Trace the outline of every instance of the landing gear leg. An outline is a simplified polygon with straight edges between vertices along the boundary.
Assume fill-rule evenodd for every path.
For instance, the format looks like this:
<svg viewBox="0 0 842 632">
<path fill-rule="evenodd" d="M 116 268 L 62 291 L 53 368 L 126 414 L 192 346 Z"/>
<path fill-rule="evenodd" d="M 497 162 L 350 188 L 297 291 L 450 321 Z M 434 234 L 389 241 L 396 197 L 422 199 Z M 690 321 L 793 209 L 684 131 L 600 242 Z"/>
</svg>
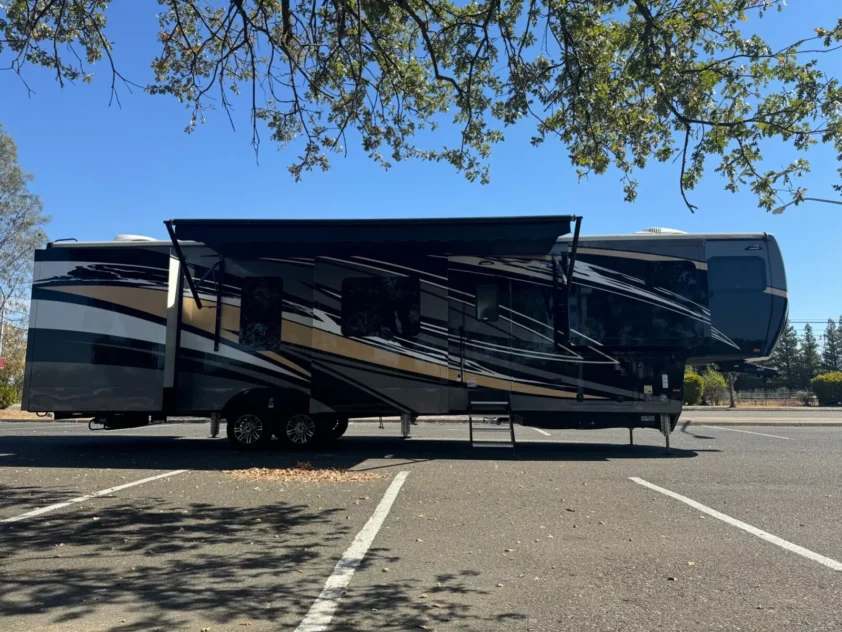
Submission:
<svg viewBox="0 0 842 632">
<path fill-rule="evenodd" d="M 660 414 L 661 431 L 665 438 L 666 444 L 666 454 L 670 456 L 670 436 L 672 428 L 670 415 L 666 414 Z"/>
<path fill-rule="evenodd" d="M 414 416 L 410 414 L 401 414 L 401 433 L 403 438 L 410 438 L 410 426 L 414 421 Z"/>
<path fill-rule="evenodd" d="M 211 413 L 210 433 L 212 438 L 216 438 L 219 435 L 220 421 L 221 416 L 220 413 Z"/>
</svg>

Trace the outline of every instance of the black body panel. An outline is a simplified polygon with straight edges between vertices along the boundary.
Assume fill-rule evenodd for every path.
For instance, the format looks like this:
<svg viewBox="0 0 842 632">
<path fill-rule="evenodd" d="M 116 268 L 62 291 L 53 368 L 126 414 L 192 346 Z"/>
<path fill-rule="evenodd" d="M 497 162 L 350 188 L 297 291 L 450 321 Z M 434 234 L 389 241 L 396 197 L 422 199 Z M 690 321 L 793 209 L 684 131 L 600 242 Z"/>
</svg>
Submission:
<svg viewBox="0 0 842 632">
<path fill-rule="evenodd" d="M 178 261 L 168 244 L 64 245 L 37 252 L 24 407 L 36 411 L 79 412 L 136 411 L 201 414 L 224 410 L 233 399 L 256 389 L 278 402 L 306 406 L 310 413 L 340 417 L 409 414 L 463 414 L 477 395 L 506 402 L 522 423 L 552 427 L 658 426 L 658 416 L 680 414 L 684 364 L 757 359 L 771 354 L 786 314 L 786 288 L 780 252 L 771 236 L 630 236 L 623 238 L 582 237 L 572 280 L 568 279 L 570 241 L 539 238 L 540 222 L 522 225 L 531 232 L 523 249 L 543 248 L 538 252 L 469 252 L 491 236 L 491 225 L 475 224 L 479 241 L 469 239 L 464 226 L 439 241 L 440 248 L 463 246 L 468 252 L 443 254 L 423 250 L 431 243 L 421 223 L 414 242 L 389 224 L 393 245 L 403 238 L 404 248 L 373 251 L 374 235 L 360 253 L 341 252 L 364 223 L 349 223 L 347 237 L 331 231 L 326 238 L 310 226 L 302 237 L 311 247 L 309 256 L 300 255 L 288 236 L 269 253 L 269 234 L 252 256 L 225 245 L 238 234 L 226 222 L 183 223 L 221 249 L 182 243 L 183 261 Z M 177 280 L 188 273 L 203 303 L 201 310 L 187 286 Z M 749 270 L 748 257 L 756 264 L 742 282 L 730 269 Z M 325 252 L 311 250 L 329 237 L 334 245 Z M 569 219 L 556 218 L 555 230 Z"/>
</svg>

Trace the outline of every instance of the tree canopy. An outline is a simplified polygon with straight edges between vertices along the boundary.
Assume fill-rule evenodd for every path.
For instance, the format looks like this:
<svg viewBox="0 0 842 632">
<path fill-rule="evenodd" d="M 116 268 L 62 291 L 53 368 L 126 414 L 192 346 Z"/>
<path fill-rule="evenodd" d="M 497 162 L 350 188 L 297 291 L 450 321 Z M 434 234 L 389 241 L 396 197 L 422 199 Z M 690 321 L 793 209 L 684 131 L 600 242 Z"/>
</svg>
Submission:
<svg viewBox="0 0 842 632">
<path fill-rule="evenodd" d="M 34 178 L 23 170 L 17 161 L 17 149 L 13 140 L 0 126 L 0 319 L 24 320 L 31 281 L 33 249 L 43 245 L 46 240 L 44 228 L 49 218 L 43 214 L 43 206 L 40 198 L 29 190 L 29 185 Z"/>
<path fill-rule="evenodd" d="M 505 128 L 526 117 L 534 122 L 533 145 L 552 139 L 562 142 L 580 176 L 619 169 L 628 202 L 637 196 L 636 174 L 652 160 L 676 163 L 676 187 L 692 211 L 691 192 L 710 165 L 731 192 L 748 186 L 767 211 L 786 198 L 801 200 L 806 192 L 797 181 L 810 167 L 803 154 L 814 143 L 832 144 L 842 164 L 842 93 L 838 78 L 823 69 L 816 57 L 842 48 L 842 19 L 794 36 L 788 44 L 773 47 L 759 35 L 766 12 L 785 10 L 783 0 L 351 0 L 160 0 L 159 54 L 151 61 L 155 79 L 142 87 L 151 93 L 173 96 L 190 108 L 188 131 L 194 130 L 211 108 L 230 110 L 232 99 L 245 98 L 251 103 L 253 145 L 267 132 L 281 148 L 299 140 L 303 149 L 289 169 L 297 179 L 307 170 L 328 168 L 330 154 L 347 152 L 349 130 L 357 129 L 364 152 L 384 167 L 409 158 L 448 162 L 470 179 L 488 182 L 488 161 L 493 146 L 503 140 Z M 108 39 L 107 16 L 110 0 L 7 0 L 0 11 L 0 54 L 23 79 L 28 64 L 49 68 L 60 83 L 92 80 L 95 63 L 106 63 L 114 96 L 129 79 L 120 72 L 117 42 Z M 426 146 L 436 138 L 422 133 L 446 122 L 460 131 L 454 145 Z M 790 145 L 792 161 L 771 165 L 762 156 L 770 140 Z"/>
</svg>

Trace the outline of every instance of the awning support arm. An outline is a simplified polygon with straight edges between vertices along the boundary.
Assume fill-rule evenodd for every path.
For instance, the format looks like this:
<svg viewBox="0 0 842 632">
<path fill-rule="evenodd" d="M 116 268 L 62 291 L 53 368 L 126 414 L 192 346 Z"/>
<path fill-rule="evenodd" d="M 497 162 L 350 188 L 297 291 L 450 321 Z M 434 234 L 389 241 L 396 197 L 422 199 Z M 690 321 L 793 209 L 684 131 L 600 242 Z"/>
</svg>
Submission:
<svg viewBox="0 0 842 632">
<path fill-rule="evenodd" d="M 222 295 L 223 291 L 223 281 L 225 266 L 225 261 L 223 257 L 220 257 L 220 259 L 214 267 L 218 266 L 219 276 L 217 283 L 217 290 L 216 297 L 217 303 L 216 308 L 214 334 L 214 352 L 219 350 L 221 330 L 221 320 L 223 304 L 223 299 Z"/>
<path fill-rule="evenodd" d="M 566 312 L 564 324 L 565 341 L 572 346 L 569 310 L 570 298 L 575 267 L 575 261 L 578 248 L 582 216 L 575 216 L 575 226 L 573 239 L 568 251 L 567 262 L 567 268 L 565 272 L 564 303 Z M 554 266 L 554 284 L 556 281 L 557 273 Z"/>
<path fill-rule="evenodd" d="M 199 280 L 197 284 L 200 287 L 210 276 L 213 273 L 219 268 L 223 260 L 221 256 L 207 271 Z"/>
<path fill-rule="evenodd" d="M 568 293 L 569 293 L 573 278 L 575 261 L 578 247 L 582 217 L 577 215 L 574 220 L 576 220 L 574 234 L 569 253 L 568 269 L 566 274 L 567 278 Z"/>
<path fill-rule="evenodd" d="M 195 284 L 189 272 L 185 257 L 176 237 L 172 224 L 172 220 L 164 221 L 182 271 L 187 282 L 198 309 L 202 309 L 203 306 Z"/>
</svg>

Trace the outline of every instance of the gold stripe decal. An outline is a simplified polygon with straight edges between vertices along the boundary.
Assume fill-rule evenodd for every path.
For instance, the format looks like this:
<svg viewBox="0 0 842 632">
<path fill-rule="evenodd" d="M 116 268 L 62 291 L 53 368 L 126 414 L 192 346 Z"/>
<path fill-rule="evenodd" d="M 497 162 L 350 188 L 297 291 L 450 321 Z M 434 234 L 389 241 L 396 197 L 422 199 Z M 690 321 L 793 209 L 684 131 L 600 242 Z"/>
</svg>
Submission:
<svg viewBox="0 0 842 632">
<path fill-rule="evenodd" d="M 786 290 L 782 290 L 777 288 L 767 287 L 763 292 L 772 295 L 787 298 L 788 294 Z"/>
<path fill-rule="evenodd" d="M 153 289 L 134 287 L 94 285 L 85 284 L 70 286 L 45 287 L 51 291 L 60 292 L 85 297 L 126 307 L 140 312 L 144 312 L 154 317 L 161 319 L 166 319 L 166 301 L 167 295 L 166 291 Z"/>
</svg>

